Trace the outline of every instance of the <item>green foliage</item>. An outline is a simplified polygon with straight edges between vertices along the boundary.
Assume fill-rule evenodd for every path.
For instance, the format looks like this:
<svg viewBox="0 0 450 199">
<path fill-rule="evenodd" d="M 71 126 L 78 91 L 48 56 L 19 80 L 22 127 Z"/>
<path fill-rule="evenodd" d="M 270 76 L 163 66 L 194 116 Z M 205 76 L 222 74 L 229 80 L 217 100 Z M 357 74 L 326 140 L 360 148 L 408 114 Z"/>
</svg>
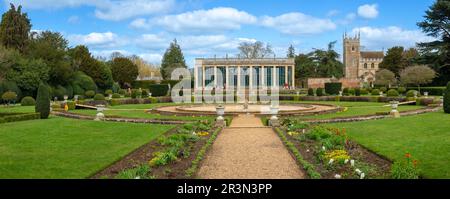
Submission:
<svg viewBox="0 0 450 199">
<path fill-rule="evenodd" d="M 32 26 L 27 14 L 22 12 L 22 7 L 18 5 L 17 10 L 11 2 L 10 9 L 2 15 L 2 19 L 0 25 L 0 44 L 7 48 L 11 48 L 19 50 L 22 53 L 26 51 L 29 43 L 29 38 L 31 27 Z"/>
<path fill-rule="evenodd" d="M 45 119 L 47 119 L 50 113 L 50 98 L 49 87 L 46 85 L 42 83 L 39 86 L 36 101 L 35 112 L 38 113 L 40 113 L 40 118 Z"/>
<path fill-rule="evenodd" d="M 96 93 L 93 99 L 97 101 L 105 100 L 105 96 L 102 94 L 98 93 L 97 95 Z"/>
<path fill-rule="evenodd" d="M 394 89 L 390 89 L 387 93 L 387 97 L 398 97 L 399 95 L 398 91 Z"/>
<path fill-rule="evenodd" d="M 319 96 L 324 96 L 325 95 L 324 90 L 323 88 L 317 88 L 316 91 L 316 95 Z"/>
<path fill-rule="evenodd" d="M 20 121 L 24 121 L 38 119 L 40 118 L 40 114 L 38 113 L 22 113 L 18 114 L 9 114 L 5 116 L 3 114 L 0 118 L 0 124 L 3 123 L 16 122 Z"/>
<path fill-rule="evenodd" d="M 355 92 L 355 96 L 361 96 L 361 89 L 359 88 L 355 88 L 354 90 Z"/>
<path fill-rule="evenodd" d="M 338 95 L 342 88 L 342 83 L 338 82 L 331 82 L 329 83 L 325 83 L 325 93 L 327 93 L 329 95 Z"/>
<path fill-rule="evenodd" d="M 110 105 L 112 106 L 116 106 L 121 104 L 121 101 L 114 98 L 110 101 Z"/>
<path fill-rule="evenodd" d="M 118 93 L 120 89 L 120 85 L 116 82 L 115 82 L 112 87 L 113 94 L 114 93 Z"/>
<path fill-rule="evenodd" d="M 132 88 L 148 88 L 150 85 L 155 84 L 156 84 L 156 82 L 152 80 L 137 80 L 132 83 Z"/>
<path fill-rule="evenodd" d="M 142 90 L 136 89 L 132 89 L 131 92 L 131 97 L 132 99 L 141 98 L 142 94 Z"/>
<path fill-rule="evenodd" d="M 439 96 L 443 96 L 444 92 L 446 88 L 445 86 L 441 87 L 420 87 L 421 94 L 425 93 L 423 92 L 428 92 L 429 95 Z M 409 87 L 406 89 L 411 90 L 417 90 L 420 88 L 416 87 Z"/>
<path fill-rule="evenodd" d="M 418 86 L 422 85 L 423 84 L 431 83 L 432 81 L 436 76 L 436 72 L 432 69 L 425 65 L 417 65 L 415 66 L 411 66 L 407 68 L 404 69 L 400 74 L 401 82 L 404 84 L 413 84 Z M 420 91 L 420 87 L 419 86 L 419 91 Z"/>
<path fill-rule="evenodd" d="M 311 129 L 310 129 L 308 133 L 306 134 L 308 139 L 319 141 L 320 140 L 326 139 L 332 136 L 329 130 L 324 127 L 320 126 L 315 126 Z"/>
<path fill-rule="evenodd" d="M 207 151 L 217 137 L 218 133 L 223 129 L 218 128 L 220 129 L 216 129 L 206 143 L 200 150 L 197 154 L 196 158 L 193 160 L 190 168 L 186 170 L 186 176 L 189 177 L 193 175 L 197 169 L 200 162 L 204 157 Z"/>
<path fill-rule="evenodd" d="M 406 93 L 406 97 L 414 97 L 417 92 L 417 97 L 418 95 L 418 91 L 414 90 L 410 90 Z"/>
<path fill-rule="evenodd" d="M 380 92 L 386 93 L 387 92 L 387 88 L 385 87 L 381 87 L 379 88 Z"/>
<path fill-rule="evenodd" d="M 158 99 L 154 97 L 151 97 L 149 98 L 151 103 L 153 104 L 154 103 L 158 103 Z"/>
<path fill-rule="evenodd" d="M 399 86 L 398 91 L 400 94 L 404 94 L 406 92 L 406 88 L 404 87 L 400 87 Z"/>
<path fill-rule="evenodd" d="M 365 95 L 369 94 L 369 91 L 366 89 L 361 89 L 361 95 Z M 355 93 L 356 95 L 356 92 Z"/>
<path fill-rule="evenodd" d="M 295 72 L 296 78 L 305 79 L 313 77 L 330 77 L 335 76 L 333 77 L 339 78 L 343 76 L 343 71 L 344 66 L 339 60 L 339 55 L 334 49 L 336 41 L 328 43 L 327 50 L 317 49 L 312 52 L 305 54 L 300 54 L 295 57 L 295 65 L 296 70 Z"/>
<path fill-rule="evenodd" d="M 167 84 L 152 84 L 154 85 L 150 85 L 149 90 L 151 94 L 152 92 L 152 96 L 155 97 L 166 96 L 168 94 L 169 88 Z"/>
<path fill-rule="evenodd" d="M 314 93 L 314 89 L 313 88 L 309 88 L 308 91 L 308 96 L 314 96 L 315 94 Z"/>
<path fill-rule="evenodd" d="M 355 90 L 351 88 L 350 88 L 348 92 L 350 96 L 351 95 L 355 95 Z"/>
<path fill-rule="evenodd" d="M 21 102 L 21 106 L 35 106 L 36 102 L 34 98 L 29 96 L 25 96 L 27 97 L 22 98 Z"/>
<path fill-rule="evenodd" d="M 72 101 L 69 101 L 67 102 L 68 110 L 75 110 L 76 108 L 76 103 Z"/>
<path fill-rule="evenodd" d="M 18 87 L 20 87 L 22 91 L 27 91 L 31 94 L 36 92 L 40 82 L 46 82 L 49 78 L 49 69 L 45 63 L 41 60 L 27 59 L 20 55 L 16 55 L 5 59 L 10 63 L 10 69 L 6 73 L 6 79 L 16 83 Z M 7 60 L 12 59 L 14 60 Z"/>
<path fill-rule="evenodd" d="M 343 94 L 344 96 L 348 96 L 349 94 L 349 88 L 344 88 L 343 90 Z"/>
<path fill-rule="evenodd" d="M 8 91 L 2 94 L 2 100 L 3 100 L 8 103 L 8 104 L 16 101 L 17 99 L 17 95 L 16 93 L 11 91 Z"/>
<path fill-rule="evenodd" d="M 161 84 L 166 84 L 170 85 L 171 89 L 172 88 L 181 81 L 179 80 L 163 80 L 162 79 Z"/>
<path fill-rule="evenodd" d="M 105 95 L 108 95 L 113 94 L 113 91 L 110 89 L 109 89 L 105 91 Z"/>
<path fill-rule="evenodd" d="M 179 45 L 178 44 L 176 38 L 170 45 L 170 46 L 166 51 L 163 56 L 162 62 L 161 65 L 161 74 L 164 80 L 165 79 L 170 79 L 172 71 L 177 68 L 187 68 L 187 66 L 185 62 L 184 56 Z"/>
<path fill-rule="evenodd" d="M 406 157 L 405 156 L 405 160 L 399 161 L 395 161 L 391 168 L 391 177 L 394 179 L 418 179 L 419 177 L 419 173 L 416 167 L 417 161 L 418 160 L 412 160 L 410 156 Z"/>
<path fill-rule="evenodd" d="M 60 85 L 56 86 L 58 87 L 52 88 L 52 98 L 57 97 L 59 101 L 64 99 L 64 95 L 68 94 L 67 93 L 67 89 Z"/>
<path fill-rule="evenodd" d="M 95 91 L 91 90 L 87 90 L 89 91 L 86 91 L 84 95 L 85 95 L 86 98 L 90 98 L 94 97 L 95 93 L 96 95 Z"/>
<path fill-rule="evenodd" d="M 152 179 L 147 175 L 150 173 L 151 169 L 148 165 L 145 164 L 134 168 L 124 170 L 118 173 L 115 177 L 115 179 Z"/>
<path fill-rule="evenodd" d="M 396 76 L 394 73 L 387 69 L 380 69 L 382 70 L 377 71 L 375 75 L 375 83 L 376 85 L 389 86 L 395 84 L 397 81 Z"/>
<path fill-rule="evenodd" d="M 115 94 L 112 94 L 112 98 L 115 99 L 117 99 L 121 97 L 121 95 L 117 93 L 113 93 Z"/>
<path fill-rule="evenodd" d="M 86 91 L 91 90 L 95 91 L 96 89 L 97 91 L 97 87 L 93 79 L 81 71 L 79 71 L 75 73 L 72 79 L 71 84 L 73 88 L 73 91 L 74 95 L 84 95 Z"/>
<path fill-rule="evenodd" d="M 404 48 L 400 46 L 394 46 L 396 47 L 389 48 L 387 51 L 386 55 L 383 60 L 379 65 L 380 69 L 386 69 L 393 72 L 396 76 L 399 76 L 400 71 L 406 67 L 405 63 L 403 62 L 403 58 Z"/>
<path fill-rule="evenodd" d="M 63 35 L 57 32 L 43 31 L 44 32 L 35 33 L 32 38 L 30 45 L 30 49 L 28 53 L 29 57 L 36 59 L 40 59 L 48 66 L 49 70 L 49 80 L 52 85 L 64 85 L 68 84 L 75 71 L 71 62 L 67 57 L 67 53 L 68 41 L 64 39 Z"/>
<path fill-rule="evenodd" d="M 124 85 L 126 84 L 131 85 L 136 79 L 139 73 L 138 68 L 138 66 L 134 64 L 131 60 L 125 57 L 117 57 L 110 62 L 110 65 L 112 73 L 113 79 L 118 82 L 119 82 L 120 85 Z"/>
<path fill-rule="evenodd" d="M 449 113 L 450 115 L 450 81 L 447 85 L 447 87 L 445 91 L 444 100 L 444 109 L 445 113 Z"/>
<path fill-rule="evenodd" d="M 126 94 L 126 90 L 124 89 L 119 89 L 118 93 L 121 95 L 125 95 Z"/>
<path fill-rule="evenodd" d="M 371 95 L 378 96 L 376 95 L 380 95 L 380 90 L 378 89 L 374 89 L 371 91 Z"/>
</svg>

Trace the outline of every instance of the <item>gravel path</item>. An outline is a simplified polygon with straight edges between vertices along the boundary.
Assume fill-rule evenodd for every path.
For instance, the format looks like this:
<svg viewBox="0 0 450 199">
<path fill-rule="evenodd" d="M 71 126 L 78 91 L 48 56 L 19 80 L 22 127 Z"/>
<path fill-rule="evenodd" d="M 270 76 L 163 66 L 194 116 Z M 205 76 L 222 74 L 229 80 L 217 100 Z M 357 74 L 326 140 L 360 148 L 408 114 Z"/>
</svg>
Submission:
<svg viewBox="0 0 450 199">
<path fill-rule="evenodd" d="M 306 175 L 300 169 L 281 141 L 272 129 L 263 126 L 261 120 L 253 115 L 241 115 L 238 117 L 234 118 L 229 128 L 224 129 L 217 138 L 199 170 L 197 177 L 203 179 L 302 179 Z"/>
</svg>

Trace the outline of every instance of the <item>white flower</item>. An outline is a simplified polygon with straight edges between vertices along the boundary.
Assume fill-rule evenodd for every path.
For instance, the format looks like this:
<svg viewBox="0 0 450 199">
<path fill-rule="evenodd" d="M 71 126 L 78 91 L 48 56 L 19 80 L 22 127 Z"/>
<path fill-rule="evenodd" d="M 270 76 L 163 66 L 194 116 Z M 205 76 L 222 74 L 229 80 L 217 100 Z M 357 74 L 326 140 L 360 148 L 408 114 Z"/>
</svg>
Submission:
<svg viewBox="0 0 450 199">
<path fill-rule="evenodd" d="M 360 179 L 364 179 L 365 175 L 365 173 L 361 173 L 360 175 Z"/>
<path fill-rule="evenodd" d="M 328 164 L 332 164 L 334 161 L 334 159 L 330 159 Z"/>
<path fill-rule="evenodd" d="M 341 179 L 341 175 L 337 174 L 334 176 L 336 179 Z"/>
<path fill-rule="evenodd" d="M 355 169 L 355 172 L 359 175 L 362 173 L 361 170 L 357 169 Z"/>
<path fill-rule="evenodd" d="M 136 176 L 135 179 L 140 179 L 140 176 Z"/>
<path fill-rule="evenodd" d="M 355 161 L 352 159 L 351 161 L 350 159 L 350 163 L 353 168 L 355 164 Z"/>
<path fill-rule="evenodd" d="M 345 159 L 344 164 L 346 164 L 350 161 L 348 159 Z"/>
</svg>

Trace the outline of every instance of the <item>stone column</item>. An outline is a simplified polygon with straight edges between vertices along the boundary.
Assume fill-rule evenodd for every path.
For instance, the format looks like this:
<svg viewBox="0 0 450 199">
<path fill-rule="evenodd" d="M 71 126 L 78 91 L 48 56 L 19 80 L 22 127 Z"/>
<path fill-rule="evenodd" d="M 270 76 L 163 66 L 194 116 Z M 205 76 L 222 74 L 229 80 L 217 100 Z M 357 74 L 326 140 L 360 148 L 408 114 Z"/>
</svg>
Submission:
<svg viewBox="0 0 450 199">
<path fill-rule="evenodd" d="M 251 66 L 248 67 L 249 73 L 249 89 L 252 90 L 253 86 L 253 70 L 252 72 L 253 67 Z"/>
<path fill-rule="evenodd" d="M 277 80 L 276 75 L 276 68 L 278 67 L 274 66 L 273 65 L 272 76 L 272 87 L 276 87 L 277 82 L 275 81 Z"/>
<path fill-rule="evenodd" d="M 292 81 L 291 85 L 294 90 L 295 88 L 295 67 L 296 66 L 292 65 L 292 72 L 291 70 Z"/>
<path fill-rule="evenodd" d="M 198 66 L 194 66 L 194 81 L 195 79 L 194 84 L 194 90 L 197 90 L 198 88 L 198 79 L 199 81 L 198 76 Z"/>
<path fill-rule="evenodd" d="M 238 69 L 237 76 L 237 90 L 240 90 L 241 81 L 240 83 L 241 79 L 240 80 L 241 76 L 241 67 L 239 66 L 237 66 L 237 71 Z"/>
<path fill-rule="evenodd" d="M 225 78 L 225 85 L 224 85 L 227 90 L 230 84 L 229 83 L 229 66 L 226 66 L 225 69 L 225 75 L 226 73 Z"/>
<path fill-rule="evenodd" d="M 264 75 L 264 66 L 261 66 L 260 71 L 260 85 L 261 87 L 265 85 L 265 81 L 266 79 Z"/>
<path fill-rule="evenodd" d="M 205 73 L 206 71 L 206 67 L 204 66 L 202 66 L 202 88 L 205 88 L 206 86 L 206 77 L 205 79 L 206 75 Z"/>
<path fill-rule="evenodd" d="M 217 66 L 213 66 L 214 68 L 213 67 L 214 75 L 214 87 L 217 87 Z"/>
<path fill-rule="evenodd" d="M 289 84 L 288 77 L 288 66 L 283 67 L 285 68 L 285 79 L 284 84 L 287 84 L 285 83 Z"/>
</svg>

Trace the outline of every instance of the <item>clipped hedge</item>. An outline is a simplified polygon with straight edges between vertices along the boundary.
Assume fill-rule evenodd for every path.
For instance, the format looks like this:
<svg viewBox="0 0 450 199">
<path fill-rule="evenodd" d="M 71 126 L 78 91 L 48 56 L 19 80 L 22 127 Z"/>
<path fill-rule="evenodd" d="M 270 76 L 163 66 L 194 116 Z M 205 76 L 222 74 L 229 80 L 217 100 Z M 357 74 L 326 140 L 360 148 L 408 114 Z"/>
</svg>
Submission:
<svg viewBox="0 0 450 199">
<path fill-rule="evenodd" d="M 161 84 L 165 84 L 170 85 L 171 88 L 173 88 L 176 84 L 180 82 L 182 80 L 163 80 L 162 79 Z"/>
<path fill-rule="evenodd" d="M 35 106 L 36 102 L 34 98 L 29 96 L 25 96 L 27 97 L 22 98 L 21 102 L 21 106 Z"/>
<path fill-rule="evenodd" d="M 151 87 L 149 86 L 157 83 L 153 80 L 137 80 L 132 83 L 132 88 L 136 88 L 137 89 L 142 88 L 146 88 Z"/>
<path fill-rule="evenodd" d="M 447 87 L 445 91 L 444 101 L 443 104 L 444 108 L 444 112 L 450 114 L 450 81 L 447 85 Z"/>
<path fill-rule="evenodd" d="M 113 93 L 115 94 L 112 94 L 112 98 L 115 99 L 121 98 L 121 95 L 117 93 Z"/>
<path fill-rule="evenodd" d="M 424 92 L 428 92 L 428 95 L 440 96 L 444 96 L 443 95 L 446 89 L 446 87 L 420 87 L 420 91 L 423 96 Z M 408 87 L 407 90 L 419 90 L 419 88 L 417 87 Z"/>
<path fill-rule="evenodd" d="M 390 97 L 398 97 L 399 95 L 398 91 L 394 89 L 390 89 L 387 93 L 387 96 Z"/>
<path fill-rule="evenodd" d="M 105 100 L 105 96 L 102 94 L 96 94 L 93 99 L 97 101 L 104 100 Z"/>
<path fill-rule="evenodd" d="M 168 93 L 169 89 L 168 84 L 154 84 L 149 86 L 149 91 L 152 95 L 151 96 L 155 97 L 166 96 Z"/>
<path fill-rule="evenodd" d="M 414 97 L 416 92 L 417 93 L 419 92 L 415 90 L 414 90 L 410 90 L 406 93 L 406 97 Z"/>
<path fill-rule="evenodd" d="M 94 97 L 95 93 L 96 95 L 95 91 L 91 90 L 89 90 L 85 92 L 85 94 L 86 98 L 90 98 Z"/>
<path fill-rule="evenodd" d="M 361 89 L 360 88 L 356 88 L 354 89 L 355 93 L 354 91 L 355 95 L 356 96 L 361 96 Z"/>
<path fill-rule="evenodd" d="M 330 95 L 338 95 L 342 88 L 342 83 L 338 82 L 328 82 L 330 83 L 325 83 L 325 93 L 326 93 Z"/>
<path fill-rule="evenodd" d="M 324 96 L 325 95 L 324 90 L 323 88 L 317 88 L 316 91 L 316 95 L 319 96 Z"/>
<path fill-rule="evenodd" d="M 35 111 L 36 113 L 40 113 L 40 118 L 45 119 L 47 119 L 50 113 L 50 98 L 49 87 L 46 85 L 42 83 L 39 86 L 37 95 L 36 100 Z"/>
<path fill-rule="evenodd" d="M 314 89 L 313 88 L 309 88 L 308 91 L 308 96 L 314 96 L 315 94 L 314 93 Z"/>
<path fill-rule="evenodd" d="M 371 91 L 371 95 L 380 95 L 380 90 L 376 89 L 374 89 Z"/>
<path fill-rule="evenodd" d="M 22 114 L 13 114 L 5 116 L 0 117 L 0 123 L 5 123 L 21 121 L 31 120 L 40 119 L 40 113 L 26 113 Z"/>
</svg>

